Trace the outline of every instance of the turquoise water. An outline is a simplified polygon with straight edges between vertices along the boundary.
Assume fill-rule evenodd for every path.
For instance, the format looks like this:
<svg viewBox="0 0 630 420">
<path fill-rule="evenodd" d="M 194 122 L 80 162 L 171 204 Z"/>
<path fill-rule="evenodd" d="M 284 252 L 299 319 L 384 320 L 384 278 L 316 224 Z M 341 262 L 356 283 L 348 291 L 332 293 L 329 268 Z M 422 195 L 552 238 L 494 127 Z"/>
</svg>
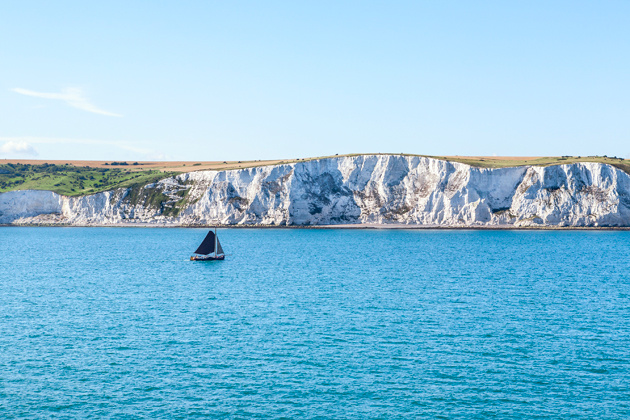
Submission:
<svg viewBox="0 0 630 420">
<path fill-rule="evenodd" d="M 424 231 L 231 229 L 218 232 L 228 256 L 224 262 L 192 262 L 186 261 L 207 231 L 195 229 L 88 228 L 0 228 L 0 417 L 229 418 L 533 418 L 626 418 L 630 416 L 630 232 L 580 231 Z"/>
</svg>

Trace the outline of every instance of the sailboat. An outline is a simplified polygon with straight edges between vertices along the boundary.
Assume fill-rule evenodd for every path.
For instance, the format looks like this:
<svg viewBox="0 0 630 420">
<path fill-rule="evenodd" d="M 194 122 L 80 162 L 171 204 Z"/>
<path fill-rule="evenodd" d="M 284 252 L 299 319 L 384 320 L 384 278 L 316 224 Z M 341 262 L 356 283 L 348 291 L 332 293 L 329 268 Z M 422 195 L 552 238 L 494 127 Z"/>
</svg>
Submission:
<svg viewBox="0 0 630 420">
<path fill-rule="evenodd" d="M 215 226 L 214 232 L 210 230 L 203 241 L 194 253 L 198 255 L 191 256 L 190 259 L 192 261 L 203 261 L 224 260 L 225 255 L 218 238 Z"/>
</svg>

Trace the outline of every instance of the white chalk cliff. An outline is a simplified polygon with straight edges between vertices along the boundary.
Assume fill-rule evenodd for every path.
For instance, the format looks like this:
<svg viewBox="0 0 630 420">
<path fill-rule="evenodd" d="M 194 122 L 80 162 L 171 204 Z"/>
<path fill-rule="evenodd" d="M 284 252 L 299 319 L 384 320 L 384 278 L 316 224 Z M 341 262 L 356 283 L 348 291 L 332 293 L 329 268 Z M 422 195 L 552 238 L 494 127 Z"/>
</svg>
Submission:
<svg viewBox="0 0 630 420">
<path fill-rule="evenodd" d="M 476 168 L 464 164 L 421 157 L 386 155 L 365 155 L 315 160 L 289 164 L 223 171 L 203 171 L 186 173 L 141 187 L 115 190 L 82 197 L 66 197 L 47 191 L 14 191 L 0 194 L 0 224 L 122 225 L 145 224 L 172 225 L 209 225 L 218 222 L 225 225 L 310 225 L 349 224 L 393 224 L 458 227 L 479 226 L 630 226 L 630 175 L 612 166 L 596 163 L 581 163 L 543 167 L 528 166 L 497 169 Z"/>
</svg>

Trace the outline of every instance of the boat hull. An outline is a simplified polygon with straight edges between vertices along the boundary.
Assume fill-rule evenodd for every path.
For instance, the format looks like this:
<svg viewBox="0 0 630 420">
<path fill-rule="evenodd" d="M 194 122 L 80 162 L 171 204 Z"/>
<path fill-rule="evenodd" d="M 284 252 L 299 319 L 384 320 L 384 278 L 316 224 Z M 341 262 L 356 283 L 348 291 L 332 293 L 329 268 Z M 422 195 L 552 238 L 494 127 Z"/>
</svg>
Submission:
<svg viewBox="0 0 630 420">
<path fill-rule="evenodd" d="M 192 261 L 207 261 L 224 260 L 225 256 L 226 255 L 220 255 L 216 256 L 212 255 L 194 255 L 196 256 L 191 256 L 190 259 Z"/>
</svg>

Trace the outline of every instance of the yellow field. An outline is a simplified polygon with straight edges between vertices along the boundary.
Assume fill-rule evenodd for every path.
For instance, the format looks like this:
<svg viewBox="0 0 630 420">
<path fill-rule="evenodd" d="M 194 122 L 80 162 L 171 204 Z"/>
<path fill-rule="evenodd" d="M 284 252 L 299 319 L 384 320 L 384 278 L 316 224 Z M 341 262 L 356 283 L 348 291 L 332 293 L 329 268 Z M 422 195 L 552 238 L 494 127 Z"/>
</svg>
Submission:
<svg viewBox="0 0 630 420">
<path fill-rule="evenodd" d="M 221 170 L 245 168 L 250 167 L 272 165 L 298 161 L 296 160 L 268 160 L 246 161 L 136 161 L 107 161 L 85 160 L 46 160 L 24 159 L 1 159 L 0 164 L 20 164 L 41 165 L 45 163 L 57 165 L 64 165 L 66 164 L 78 167 L 100 168 L 119 169 L 133 172 L 151 170 L 159 170 L 163 172 L 186 172 L 204 170 Z"/>
<path fill-rule="evenodd" d="M 49 160 L 1 159 L 0 164 L 14 163 L 37 165 L 46 163 L 60 165 L 68 164 L 73 166 L 82 167 L 119 169 L 132 172 L 150 170 L 158 170 L 164 172 L 188 172 L 202 170 L 225 170 L 291 163 L 336 157 L 351 156 L 357 156 L 361 154 L 349 154 L 298 159 L 255 160 L 244 161 L 127 161 L 122 165 L 112 165 L 112 161 L 72 160 Z M 613 157 L 593 156 L 533 157 L 478 156 L 434 156 L 403 154 L 407 156 L 421 156 L 468 164 L 472 166 L 492 168 L 510 167 L 530 165 L 537 166 L 547 166 L 561 164 L 567 164 L 579 162 L 598 162 L 612 165 L 630 173 L 630 160 Z M 400 155 L 398 154 L 374 153 L 378 155 Z"/>
</svg>

